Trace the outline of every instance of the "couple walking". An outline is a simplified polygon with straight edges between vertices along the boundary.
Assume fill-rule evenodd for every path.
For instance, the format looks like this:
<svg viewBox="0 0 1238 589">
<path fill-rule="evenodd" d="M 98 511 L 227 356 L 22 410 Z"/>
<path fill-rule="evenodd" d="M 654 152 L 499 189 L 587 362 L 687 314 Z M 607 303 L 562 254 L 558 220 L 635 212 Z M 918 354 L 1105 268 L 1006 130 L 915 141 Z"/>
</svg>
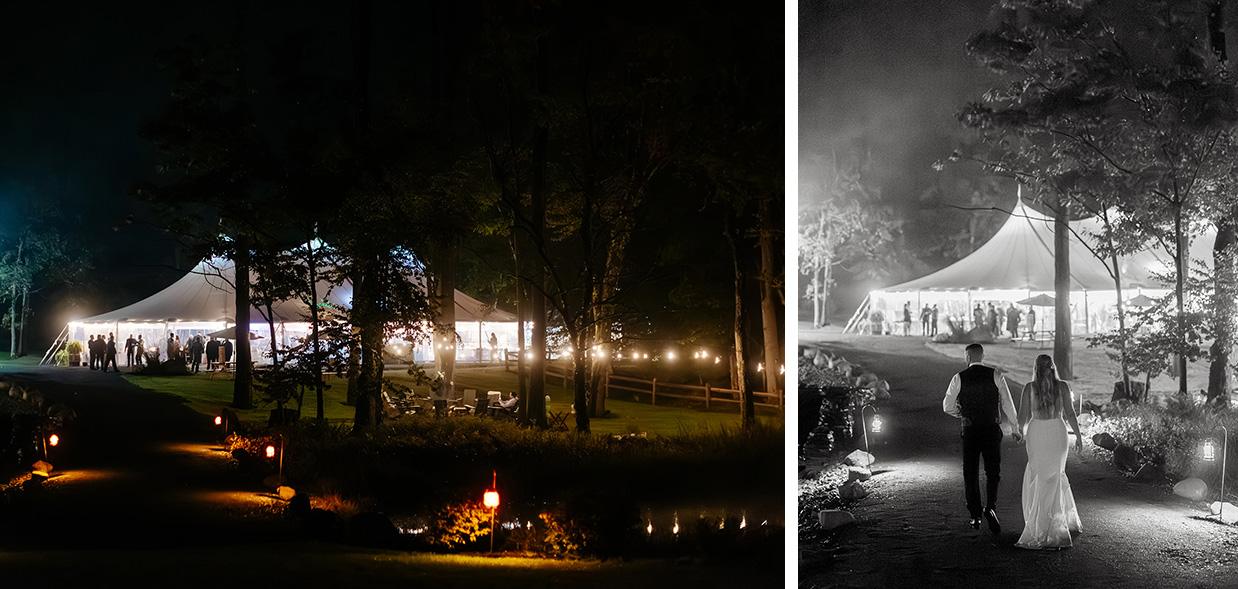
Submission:
<svg viewBox="0 0 1238 589">
<path fill-rule="evenodd" d="M 943 402 L 943 411 L 962 420 L 963 466 L 966 501 L 972 529 L 978 529 L 983 518 L 994 535 L 1000 533 L 1000 521 L 996 512 L 996 499 L 1000 478 L 1001 440 L 1008 431 L 1016 442 L 1026 441 L 1028 459 L 1022 486 L 1022 505 L 1025 527 L 1016 545 L 1021 548 L 1054 550 L 1072 546 L 1071 533 L 1081 531 L 1081 523 L 1065 471 L 1068 449 L 1067 421 L 1075 430 L 1077 451 L 1082 451 L 1082 437 L 1071 402 L 1071 390 L 1066 382 L 1059 380 L 1051 356 L 1041 355 L 1036 358 L 1033 380 L 1022 388 L 1017 411 L 1000 370 L 983 365 L 983 346 L 971 343 L 965 352 L 968 368 L 953 376 Z M 985 468 L 987 492 L 982 510 L 979 484 L 979 462 L 982 458 Z"/>
</svg>

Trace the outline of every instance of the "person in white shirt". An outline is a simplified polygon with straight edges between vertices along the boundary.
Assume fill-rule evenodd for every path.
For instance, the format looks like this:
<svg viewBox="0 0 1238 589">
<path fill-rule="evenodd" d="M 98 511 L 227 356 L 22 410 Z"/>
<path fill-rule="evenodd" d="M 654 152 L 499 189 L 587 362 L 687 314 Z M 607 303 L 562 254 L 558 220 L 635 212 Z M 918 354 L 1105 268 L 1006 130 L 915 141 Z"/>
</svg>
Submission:
<svg viewBox="0 0 1238 589">
<path fill-rule="evenodd" d="M 1011 434 L 1016 442 L 1021 441 L 1018 418 L 1006 381 L 1000 370 L 982 364 L 984 351 L 982 345 L 973 343 L 967 346 L 964 354 L 969 367 L 955 375 L 948 386 L 943 403 L 943 412 L 961 420 L 963 448 L 963 469 L 966 503 L 970 516 L 969 524 L 974 530 L 979 528 L 981 517 L 987 520 L 991 533 L 1000 534 L 1000 522 L 996 513 L 997 492 L 1000 480 L 1001 442 L 1004 435 Z M 986 501 L 982 509 L 979 485 L 979 462 L 983 458 L 986 478 Z"/>
</svg>

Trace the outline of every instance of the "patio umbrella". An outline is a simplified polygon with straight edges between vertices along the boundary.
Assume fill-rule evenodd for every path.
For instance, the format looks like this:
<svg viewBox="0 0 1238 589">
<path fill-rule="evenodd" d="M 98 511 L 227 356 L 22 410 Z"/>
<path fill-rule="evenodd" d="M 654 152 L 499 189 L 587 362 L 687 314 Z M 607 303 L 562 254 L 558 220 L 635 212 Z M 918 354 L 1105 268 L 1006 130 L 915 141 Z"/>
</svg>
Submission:
<svg viewBox="0 0 1238 589">
<path fill-rule="evenodd" d="M 228 328 L 208 334 L 206 338 L 218 338 L 236 340 L 237 338 L 236 325 Z M 262 339 L 264 337 L 251 332 L 250 333 L 250 340 Z"/>
<path fill-rule="evenodd" d="M 1127 301 L 1125 304 L 1136 307 L 1147 307 L 1152 305 L 1154 301 L 1145 295 L 1141 294 Z"/>
<path fill-rule="evenodd" d="M 1054 297 L 1043 293 L 1020 301 L 1015 304 L 1024 305 L 1049 307 L 1054 306 L 1056 302 Z"/>
</svg>

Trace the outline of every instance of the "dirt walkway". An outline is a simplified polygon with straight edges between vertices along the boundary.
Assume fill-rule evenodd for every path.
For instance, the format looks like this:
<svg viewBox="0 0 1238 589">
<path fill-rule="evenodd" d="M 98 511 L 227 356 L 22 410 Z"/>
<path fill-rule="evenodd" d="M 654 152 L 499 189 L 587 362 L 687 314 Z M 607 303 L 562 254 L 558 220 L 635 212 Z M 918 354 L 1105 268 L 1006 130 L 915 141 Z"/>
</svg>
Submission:
<svg viewBox="0 0 1238 589">
<path fill-rule="evenodd" d="M 1060 552 L 1030 552 L 1012 547 L 1023 527 L 1019 488 L 1026 463 L 1025 449 L 1009 440 L 1003 443 L 1002 480 L 998 510 L 1004 529 L 999 537 L 968 527 L 963 498 L 958 422 L 942 413 L 940 402 L 952 374 L 963 368 L 961 345 L 955 360 L 928 349 L 922 339 L 890 337 L 843 337 L 801 329 L 801 346 L 826 347 L 890 381 L 893 396 L 881 406 L 886 432 L 869 440 L 878 461 L 868 487 L 871 493 L 852 510 L 858 523 L 844 532 L 836 552 L 812 545 L 801 546 L 800 587 L 1015 587 L 1234 587 L 1238 570 L 1231 558 L 1238 546 L 1238 530 L 1204 519 L 1203 503 L 1193 503 L 1170 494 L 1166 486 L 1131 482 L 1106 462 L 1093 455 L 1086 440 L 1083 458 L 1072 452 L 1067 469 L 1085 530 L 1072 549 Z"/>
<path fill-rule="evenodd" d="M 1 509 L 0 546 L 8 550 L 71 549 L 163 548 L 215 544 L 244 536 L 247 542 L 288 540 L 295 532 L 281 515 L 283 503 L 265 495 L 266 489 L 238 477 L 229 467 L 228 455 L 221 449 L 209 419 L 188 409 L 178 397 L 147 392 L 123 380 L 120 375 L 75 368 L 19 367 L 0 372 L 0 379 L 15 382 L 69 405 L 77 414 L 77 420 L 61 433 L 62 445 L 49 449 L 49 460 L 57 469 L 40 490 L 22 492 L 16 504 Z"/>
</svg>

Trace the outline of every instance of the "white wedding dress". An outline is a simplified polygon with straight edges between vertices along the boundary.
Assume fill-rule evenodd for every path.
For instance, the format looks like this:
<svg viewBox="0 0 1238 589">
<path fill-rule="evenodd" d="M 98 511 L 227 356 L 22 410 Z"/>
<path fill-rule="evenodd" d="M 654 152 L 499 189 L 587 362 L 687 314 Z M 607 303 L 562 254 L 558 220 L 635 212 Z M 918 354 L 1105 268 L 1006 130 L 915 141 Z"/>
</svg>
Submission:
<svg viewBox="0 0 1238 589">
<path fill-rule="evenodd" d="M 1071 532 L 1081 532 L 1081 523 L 1065 469 L 1069 444 L 1068 428 L 1060 415 L 1053 419 L 1031 419 L 1025 439 L 1028 457 L 1022 488 L 1022 508 L 1025 526 L 1016 546 L 1021 548 L 1050 550 L 1072 547 Z"/>
</svg>

